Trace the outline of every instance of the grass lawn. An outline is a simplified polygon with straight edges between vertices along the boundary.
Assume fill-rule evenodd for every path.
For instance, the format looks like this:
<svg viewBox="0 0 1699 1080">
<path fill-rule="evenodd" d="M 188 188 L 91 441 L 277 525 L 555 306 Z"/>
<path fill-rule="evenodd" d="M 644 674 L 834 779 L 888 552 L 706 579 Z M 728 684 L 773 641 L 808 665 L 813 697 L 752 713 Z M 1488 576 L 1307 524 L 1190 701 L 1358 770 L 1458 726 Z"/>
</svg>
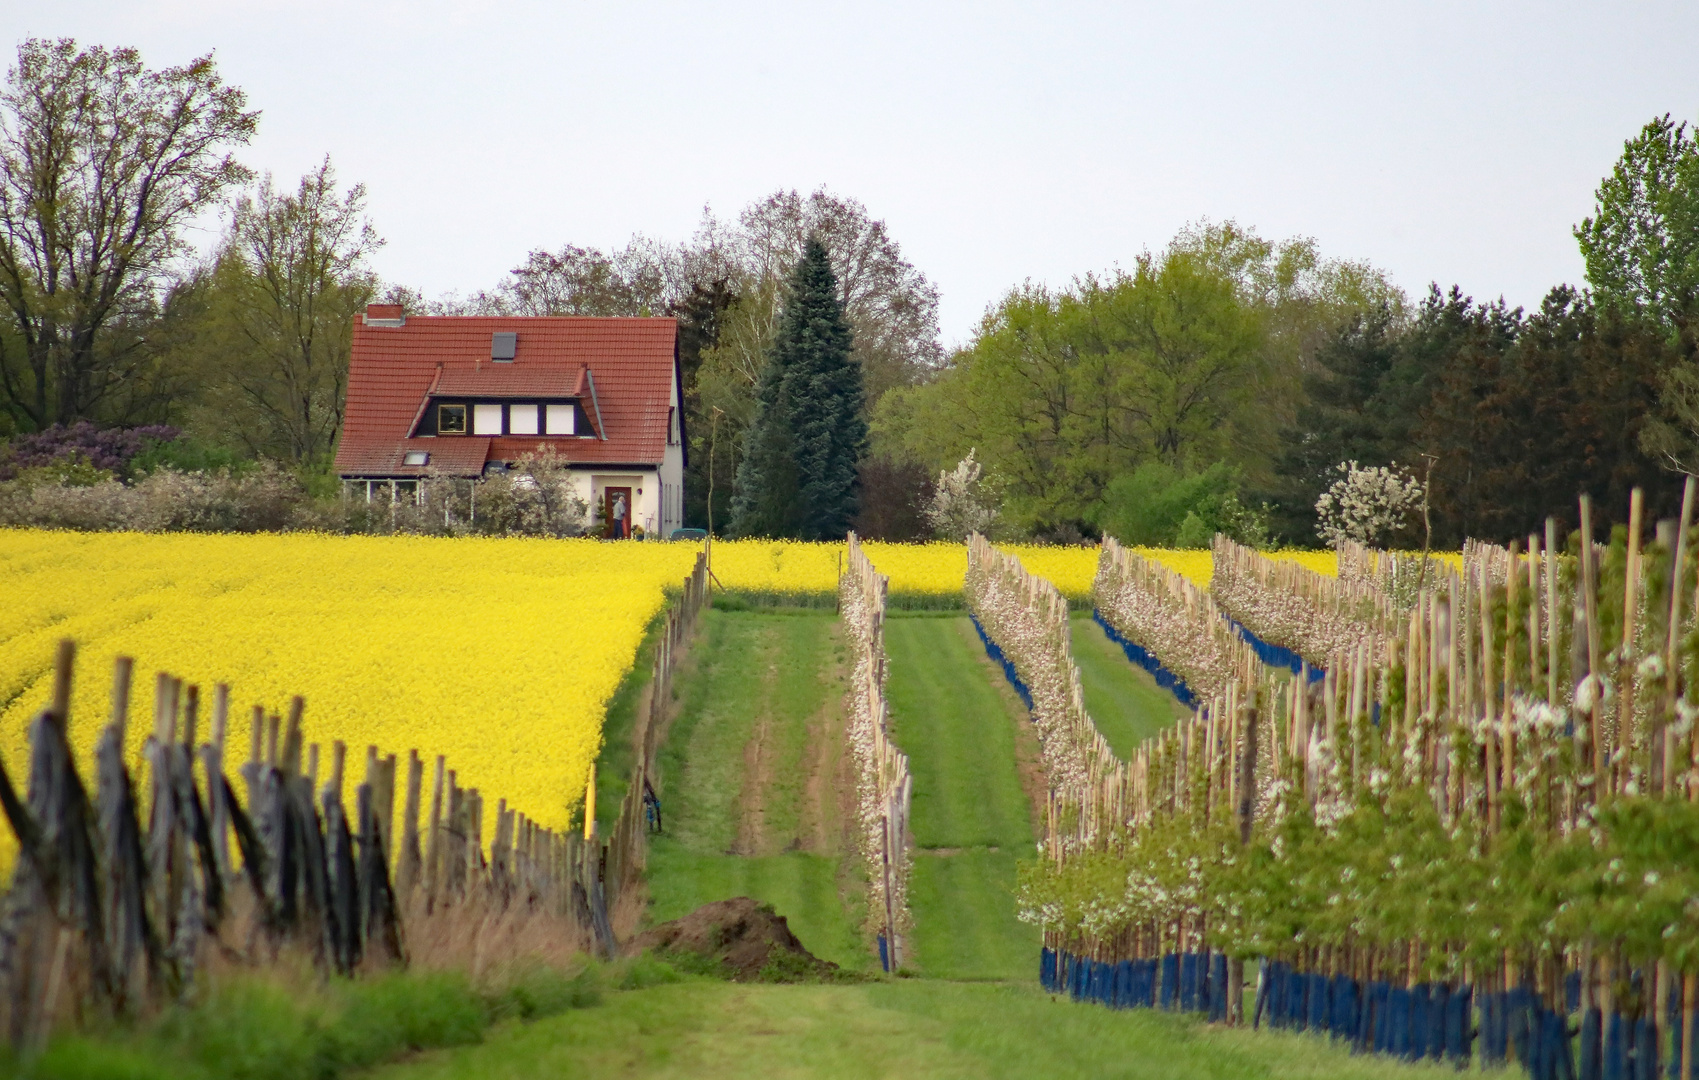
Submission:
<svg viewBox="0 0 1699 1080">
<path fill-rule="evenodd" d="M 985 658 L 984 649 L 968 618 L 891 618 L 886 622 L 885 643 L 890 660 L 888 688 L 893 739 L 909 757 L 914 783 L 911 826 L 916 844 L 923 848 L 999 847 L 1029 851 L 1034 838 L 1031 810 L 1016 765 L 1016 723 L 1028 723 L 1014 698 L 989 676 L 1003 677 Z"/>
<path fill-rule="evenodd" d="M 915 968 L 930 978 L 969 980 L 1037 980 L 1041 937 L 1037 927 L 1018 921 L 1013 895 L 1017 860 L 1033 858 L 1030 846 L 1018 851 L 961 850 L 943 856 L 920 849 L 912 855 L 909 900 L 917 926 L 911 946 Z"/>
<path fill-rule="evenodd" d="M 837 619 L 830 610 L 797 612 L 709 610 L 686 671 L 677 682 L 678 710 L 657 761 L 666 832 L 652 841 L 648 865 L 651 922 L 673 920 L 708 902 L 744 895 L 772 904 L 808 948 L 823 958 L 859 971 L 877 964 L 860 927 L 865 915 L 853 859 L 844 855 L 841 772 L 843 763 L 842 702 L 847 685 L 846 653 Z"/>
<path fill-rule="evenodd" d="M 1321 1039 L 1294 1034 L 1210 1028 L 1194 1018 L 1146 1010 L 1118 1011 L 1056 999 L 1030 986 L 895 980 L 856 985 L 755 986 L 692 981 L 610 994 L 601 1005 L 523 1024 L 499 1026 L 479 1045 L 429 1052 L 374 1074 L 387 1080 L 535 1080 L 570 1077 L 693 1078 L 741 1077 L 1136 1078 L 1187 1080 L 1280 1077 L 1296 1080 L 1362 1080 L 1454 1075 L 1450 1067 L 1406 1065 L 1384 1058 L 1355 1057 Z"/>
<path fill-rule="evenodd" d="M 1071 621 L 1071 650 L 1080 674 L 1087 709 L 1101 733 L 1119 758 L 1128 759 L 1142 741 L 1190 714 L 1172 694 L 1158 686 L 1151 675 L 1128 660 L 1122 648 L 1108 638 L 1102 627 L 1092 620 L 1089 613 L 1075 613 Z"/>
<path fill-rule="evenodd" d="M 1027 719 L 999 671 L 986 660 L 983 647 L 968 618 L 892 618 L 886 623 L 885 642 L 890 659 L 889 694 L 893 740 L 908 754 L 914 782 L 911 828 L 917 850 L 913 853 L 909 900 L 915 926 L 911 942 L 911 965 L 926 976 L 965 979 L 1035 979 L 1040 941 L 1036 928 L 1018 922 L 1012 892 L 1017 859 L 1033 857 L 1033 815 L 1017 764 L 1017 738 Z"/>
</svg>

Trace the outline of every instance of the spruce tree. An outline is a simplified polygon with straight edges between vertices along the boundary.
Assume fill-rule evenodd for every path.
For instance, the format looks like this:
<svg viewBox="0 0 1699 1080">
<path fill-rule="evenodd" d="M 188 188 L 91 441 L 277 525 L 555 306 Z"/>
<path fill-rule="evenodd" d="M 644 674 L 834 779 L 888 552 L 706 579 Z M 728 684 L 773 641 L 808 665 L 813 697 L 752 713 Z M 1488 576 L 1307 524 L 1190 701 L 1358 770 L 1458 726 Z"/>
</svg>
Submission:
<svg viewBox="0 0 1699 1080">
<path fill-rule="evenodd" d="M 841 538 L 850 527 L 858 508 L 857 471 L 866 446 L 862 373 L 851 353 L 853 339 L 825 248 L 811 236 L 792 275 L 784 311 L 758 389 L 757 411 L 745 436 L 745 456 L 738 469 L 733 534 L 821 540 Z"/>
</svg>

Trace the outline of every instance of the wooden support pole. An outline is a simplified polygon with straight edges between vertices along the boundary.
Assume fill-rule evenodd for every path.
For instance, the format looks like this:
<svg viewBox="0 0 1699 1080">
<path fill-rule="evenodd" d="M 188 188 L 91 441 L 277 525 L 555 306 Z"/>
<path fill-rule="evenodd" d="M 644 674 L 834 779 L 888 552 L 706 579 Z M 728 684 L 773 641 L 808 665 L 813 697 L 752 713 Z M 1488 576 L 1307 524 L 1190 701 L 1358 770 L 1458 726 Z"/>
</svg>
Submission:
<svg viewBox="0 0 1699 1080">
<path fill-rule="evenodd" d="M 116 732 L 118 746 L 122 749 L 125 741 L 132 685 L 134 662 L 132 658 L 127 656 L 120 656 L 115 659 L 110 722 Z"/>
<path fill-rule="evenodd" d="M 1597 569 L 1592 537 L 1592 519 L 1590 498 L 1584 494 L 1579 499 L 1581 525 L 1580 562 L 1584 612 L 1586 625 L 1587 666 L 1592 688 L 1592 705 L 1589 714 L 1594 799 L 1609 792 L 1609 748 L 1605 743 L 1601 718 L 1602 678 L 1600 674 L 1602 665 L 1597 606 Z"/>
<path fill-rule="evenodd" d="M 1547 703 L 1555 708 L 1559 704 L 1558 689 L 1559 657 L 1557 587 L 1558 531 L 1555 517 L 1547 517 L 1545 525 L 1545 557 L 1544 561 L 1547 620 Z"/>
<path fill-rule="evenodd" d="M 405 905 L 418 882 L 420 873 L 420 850 L 418 830 L 422 791 L 423 763 L 416 749 L 409 749 L 406 793 L 404 802 L 401 851 L 397 879 L 399 901 Z"/>
<path fill-rule="evenodd" d="M 68 721 L 71 705 L 76 645 L 71 638 L 63 638 L 58 644 L 56 654 L 54 687 L 51 709 L 55 720 L 62 732 L 68 730 Z"/>
<path fill-rule="evenodd" d="M 438 899 L 438 891 L 442 884 L 442 839 L 441 835 L 445 806 L 446 790 L 445 757 L 437 754 L 434 765 L 432 796 L 425 842 L 424 863 L 424 880 L 427 911 L 432 910 Z"/>
</svg>

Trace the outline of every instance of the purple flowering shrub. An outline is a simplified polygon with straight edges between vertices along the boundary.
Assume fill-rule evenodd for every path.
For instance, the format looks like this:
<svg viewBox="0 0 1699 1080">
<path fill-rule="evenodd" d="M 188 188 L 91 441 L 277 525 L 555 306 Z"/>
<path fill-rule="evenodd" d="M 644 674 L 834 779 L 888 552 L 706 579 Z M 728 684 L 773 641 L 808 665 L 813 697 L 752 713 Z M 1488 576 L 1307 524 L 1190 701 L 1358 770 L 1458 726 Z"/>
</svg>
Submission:
<svg viewBox="0 0 1699 1080">
<path fill-rule="evenodd" d="M 14 479 L 22 470 L 51 466 L 80 458 L 96 469 L 118 475 L 123 474 L 132 460 L 151 447 L 177 439 L 181 434 L 180 429 L 166 425 L 155 425 L 126 428 L 100 428 L 85 419 L 69 426 L 55 425 L 40 432 L 18 436 L 0 451 L 0 480 Z"/>
</svg>

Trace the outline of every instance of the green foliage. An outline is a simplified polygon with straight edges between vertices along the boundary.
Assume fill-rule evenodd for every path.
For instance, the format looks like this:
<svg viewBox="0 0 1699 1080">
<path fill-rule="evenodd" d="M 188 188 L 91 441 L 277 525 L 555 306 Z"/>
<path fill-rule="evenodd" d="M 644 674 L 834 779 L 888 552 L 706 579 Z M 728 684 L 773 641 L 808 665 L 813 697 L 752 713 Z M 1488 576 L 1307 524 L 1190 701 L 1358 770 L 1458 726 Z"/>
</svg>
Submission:
<svg viewBox="0 0 1699 1080">
<path fill-rule="evenodd" d="M 84 455 L 78 453 L 65 456 L 51 463 L 19 470 L 13 482 L 19 489 L 28 490 L 37 486 L 80 487 L 91 487 L 114 479 L 111 472 L 97 467 Z"/>
<path fill-rule="evenodd" d="M 794 270 L 779 329 L 758 389 L 758 406 L 745 437 L 745 458 L 738 468 L 733 527 L 736 535 L 818 539 L 838 539 L 849 529 L 856 513 L 858 468 L 867 444 L 861 371 L 851 354 L 853 339 L 826 249 L 818 240 L 811 240 Z"/>
<path fill-rule="evenodd" d="M 259 120 L 240 89 L 224 84 L 210 53 L 174 68 L 148 68 L 135 48 L 81 47 L 69 37 L 23 40 L 0 95 L 0 406 L 17 427 L 39 429 L 80 419 L 132 421 L 168 405 L 177 381 L 161 375 L 157 337 L 159 301 L 192 223 L 253 174 L 229 152 L 249 141 Z"/>
<path fill-rule="evenodd" d="M 1586 264 L 1587 279 L 1595 294 L 1607 302 L 1647 313 L 1667 327 L 1686 326 L 1699 311 L 1699 146 L 1684 123 L 1677 124 L 1666 114 L 1647 123 L 1635 137 L 1625 142 L 1622 155 L 1597 190 L 1595 211 L 1573 230 Z"/>
<path fill-rule="evenodd" d="M 885 395 L 874 419 L 874 438 L 882 449 L 909 454 L 936 468 L 951 468 L 972 446 L 1007 491 L 1006 516 L 1015 531 L 1058 536 L 1087 532 L 1102 515 L 1113 481 L 1153 461 L 1183 474 L 1221 460 L 1265 485 L 1272 464 L 1267 449 L 1281 426 L 1291 422 L 1298 400 L 1298 373 L 1334 326 L 1368 303 L 1401 311 L 1403 297 L 1369 266 L 1323 261 L 1308 241 L 1273 245 L 1231 223 L 1185 230 L 1162 252 L 1141 255 L 1131 270 L 1080 278 L 1061 290 L 1029 283 L 1010 292 L 931 384 Z"/>
<path fill-rule="evenodd" d="M 182 473 L 202 472 L 207 473 L 224 472 L 242 476 L 257 465 L 254 460 L 207 441 L 190 436 L 181 436 L 168 442 L 156 442 L 136 456 L 129 465 L 132 475 L 144 475 L 159 469 L 167 469 Z"/>
<path fill-rule="evenodd" d="M 1188 473 L 1160 462 L 1150 462 L 1111 480 L 1096 523 L 1103 532 L 1127 544 L 1162 547 L 1207 548 L 1217 532 L 1225 533 L 1240 543 L 1255 547 L 1268 546 L 1267 513 L 1247 510 L 1238 499 L 1238 474 L 1223 460 L 1200 471 Z"/>
<path fill-rule="evenodd" d="M 576 972 L 566 972 L 540 964 L 524 964 L 508 975 L 501 985 L 486 993 L 485 1002 L 490 1018 L 495 1021 L 507 1019 L 531 1020 L 575 1009 L 594 1007 L 602 1002 L 603 973 L 589 966 Z M 623 989 L 677 979 L 676 973 L 649 957 L 628 962 L 614 980 L 618 988 Z"/>
<path fill-rule="evenodd" d="M 1689 435 L 1668 425 L 1659 408 L 1660 384 L 1679 355 L 1649 322 L 1597 304 L 1569 287 L 1558 287 L 1531 316 L 1498 303 L 1478 304 L 1456 290 L 1432 289 L 1408 325 L 1398 325 L 1388 312 L 1351 323 L 1319 351 L 1296 422 L 1282 434 L 1275 528 L 1298 543 L 1312 540 L 1315 501 L 1339 461 L 1355 460 L 1367 465 L 1401 464 L 1423 478 L 1432 460 L 1430 499 L 1434 546 L 1456 548 L 1465 536 L 1506 540 L 1539 529 L 1550 514 L 1573 521 L 1576 492 L 1589 491 L 1606 515 L 1626 507 L 1631 487 L 1647 485 L 1650 515 L 1670 515 L 1680 492 L 1675 484 L 1646 484 L 1662 470 L 1664 451 L 1685 452 Z M 1663 431 L 1663 443 L 1647 444 L 1653 430 Z"/>
<path fill-rule="evenodd" d="M 135 1027 L 113 1026 L 55 1040 L 28 1074 L 41 1080 L 90 1080 L 118 1077 L 139 1080 L 333 1080 L 416 1051 L 478 1043 L 492 1024 L 513 1020 L 530 1021 L 602 1004 L 605 987 L 628 990 L 678 981 L 678 973 L 657 959 L 641 957 L 611 965 L 561 970 L 538 964 L 522 964 L 480 987 L 451 972 L 394 973 L 307 987 L 253 977 L 222 982 L 204 999 L 170 1009 L 158 1019 Z"/>
</svg>

